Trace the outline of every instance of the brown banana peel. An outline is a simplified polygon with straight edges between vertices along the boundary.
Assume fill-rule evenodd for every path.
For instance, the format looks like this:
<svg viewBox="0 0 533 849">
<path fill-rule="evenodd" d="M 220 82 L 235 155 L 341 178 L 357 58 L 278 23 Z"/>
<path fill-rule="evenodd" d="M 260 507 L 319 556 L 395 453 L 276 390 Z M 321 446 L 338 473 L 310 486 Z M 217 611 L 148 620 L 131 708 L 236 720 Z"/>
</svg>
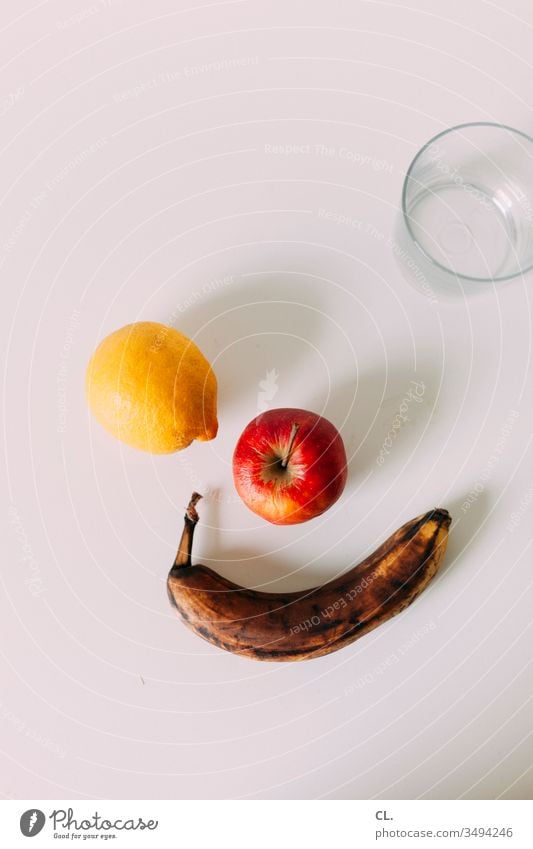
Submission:
<svg viewBox="0 0 533 849">
<path fill-rule="evenodd" d="M 169 573 L 167 582 L 169 597 L 182 621 L 196 634 L 216 646 L 236 654 L 263 661 L 297 661 L 323 656 L 346 646 L 404 610 L 423 591 L 440 568 L 446 548 L 451 517 L 445 509 L 436 508 L 406 523 L 394 533 L 370 556 L 341 576 L 320 586 L 303 591 L 271 593 L 245 588 L 221 576 L 204 565 L 192 565 L 191 559 L 194 530 L 198 520 L 196 505 L 201 496 L 194 492 L 185 515 L 185 525 L 175 562 Z"/>
</svg>

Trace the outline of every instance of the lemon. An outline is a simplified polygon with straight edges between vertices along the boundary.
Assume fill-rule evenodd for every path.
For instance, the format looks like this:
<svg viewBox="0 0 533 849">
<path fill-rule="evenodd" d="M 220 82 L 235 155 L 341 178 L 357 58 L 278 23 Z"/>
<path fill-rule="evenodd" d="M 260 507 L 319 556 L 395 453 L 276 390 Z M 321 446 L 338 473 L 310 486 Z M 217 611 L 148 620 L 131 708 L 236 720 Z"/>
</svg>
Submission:
<svg viewBox="0 0 533 849">
<path fill-rule="evenodd" d="M 171 453 L 185 448 L 194 440 L 206 441 L 215 438 L 218 427 L 216 409 L 217 383 L 211 366 L 194 342 L 171 327 L 154 322 L 137 322 L 126 326 L 110 334 L 100 343 L 89 362 L 86 374 L 86 394 L 89 406 L 97 421 L 116 438 L 133 447 L 156 454 Z"/>
</svg>

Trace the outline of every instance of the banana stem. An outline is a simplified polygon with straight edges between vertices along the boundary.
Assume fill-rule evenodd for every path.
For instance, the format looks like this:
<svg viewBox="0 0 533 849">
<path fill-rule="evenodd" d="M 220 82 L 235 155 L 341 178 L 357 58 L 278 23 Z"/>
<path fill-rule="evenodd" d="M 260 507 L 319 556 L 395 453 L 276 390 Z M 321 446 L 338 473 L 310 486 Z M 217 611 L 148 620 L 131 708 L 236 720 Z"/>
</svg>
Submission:
<svg viewBox="0 0 533 849">
<path fill-rule="evenodd" d="M 192 565 L 191 557 L 192 553 L 192 546 L 195 527 L 199 520 L 199 517 L 195 506 L 202 497 L 199 493 L 193 492 L 185 513 L 184 522 L 184 526 L 177 553 L 174 564 L 175 567 L 187 567 Z"/>
<path fill-rule="evenodd" d="M 286 452 L 281 461 L 281 467 L 285 469 L 287 465 L 293 450 L 294 443 L 296 435 L 299 429 L 299 423 L 293 423 L 290 435 L 288 448 Z"/>
</svg>

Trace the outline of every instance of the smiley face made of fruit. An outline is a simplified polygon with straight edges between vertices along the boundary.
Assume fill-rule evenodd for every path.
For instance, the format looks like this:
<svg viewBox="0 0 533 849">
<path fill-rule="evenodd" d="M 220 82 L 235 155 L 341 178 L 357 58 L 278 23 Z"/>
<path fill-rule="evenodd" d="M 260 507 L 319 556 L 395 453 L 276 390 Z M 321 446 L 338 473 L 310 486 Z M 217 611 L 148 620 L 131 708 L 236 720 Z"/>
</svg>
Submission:
<svg viewBox="0 0 533 849">
<path fill-rule="evenodd" d="M 296 661 L 321 657 L 352 643 L 409 606 L 433 579 L 443 561 L 451 518 L 446 510 L 438 507 L 406 523 L 376 549 L 374 553 L 332 581 L 300 592 L 274 593 L 251 589 L 234 583 L 205 566 L 192 563 L 193 532 L 199 518 L 195 507 L 201 495 L 192 493 L 177 554 L 167 578 L 168 596 L 179 617 L 195 634 L 218 648 L 255 660 Z M 216 381 L 212 368 L 194 342 L 172 328 L 152 322 L 138 322 L 112 333 L 98 346 L 89 363 L 86 376 L 87 402 L 98 421 L 114 436 L 135 448 L 156 453 L 169 453 L 186 448 L 194 440 L 207 441 L 217 436 Z M 275 525 L 299 524 L 321 515 L 339 499 L 347 482 L 347 458 L 342 438 L 333 424 L 319 414 L 296 408 L 269 409 L 249 422 L 239 438 L 233 454 L 233 480 L 239 496 L 252 511 Z"/>
</svg>

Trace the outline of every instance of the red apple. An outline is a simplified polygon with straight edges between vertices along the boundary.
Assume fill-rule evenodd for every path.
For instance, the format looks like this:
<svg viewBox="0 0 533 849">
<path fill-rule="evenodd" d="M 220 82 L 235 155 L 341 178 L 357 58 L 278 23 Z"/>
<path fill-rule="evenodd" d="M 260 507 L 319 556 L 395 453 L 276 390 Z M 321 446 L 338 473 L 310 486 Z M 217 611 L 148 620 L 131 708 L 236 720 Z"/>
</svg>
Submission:
<svg viewBox="0 0 533 849">
<path fill-rule="evenodd" d="M 233 457 L 233 471 L 235 486 L 240 497 L 251 510 L 274 524 L 283 525 L 300 523 L 320 515 L 335 503 L 344 490 L 347 478 L 347 458 L 342 438 L 332 423 L 319 415 L 302 409 L 280 408 L 262 413 L 249 423 L 239 438 Z"/>
</svg>

